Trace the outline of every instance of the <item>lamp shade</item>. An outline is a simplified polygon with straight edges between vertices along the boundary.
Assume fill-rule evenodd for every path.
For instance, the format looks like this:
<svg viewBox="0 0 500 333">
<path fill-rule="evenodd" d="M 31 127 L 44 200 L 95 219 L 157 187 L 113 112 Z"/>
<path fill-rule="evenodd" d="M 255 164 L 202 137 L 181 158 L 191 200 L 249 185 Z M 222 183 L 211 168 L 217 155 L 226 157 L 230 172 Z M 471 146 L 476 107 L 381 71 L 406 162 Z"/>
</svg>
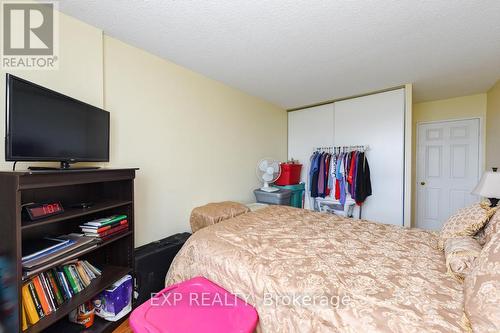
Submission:
<svg viewBox="0 0 500 333">
<path fill-rule="evenodd" d="M 486 171 L 482 176 L 480 182 L 472 192 L 474 194 L 482 196 L 483 197 L 500 199 L 500 172 Z"/>
</svg>

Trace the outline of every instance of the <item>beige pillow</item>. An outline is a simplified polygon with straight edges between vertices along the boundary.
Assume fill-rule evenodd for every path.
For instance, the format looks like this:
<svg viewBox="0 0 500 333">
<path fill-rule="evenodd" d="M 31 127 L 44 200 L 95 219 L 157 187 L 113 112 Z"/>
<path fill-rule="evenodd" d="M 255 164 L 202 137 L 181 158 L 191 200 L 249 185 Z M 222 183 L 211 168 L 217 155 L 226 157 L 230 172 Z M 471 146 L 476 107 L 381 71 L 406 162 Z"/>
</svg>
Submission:
<svg viewBox="0 0 500 333">
<path fill-rule="evenodd" d="M 462 237 L 446 239 L 444 249 L 448 274 L 460 281 L 463 281 L 465 275 L 469 274 L 475 260 L 479 255 L 482 248 L 478 241 L 472 237 Z"/>
<path fill-rule="evenodd" d="M 468 236 L 473 236 L 486 224 L 489 219 L 495 212 L 497 208 L 490 208 L 488 203 L 477 203 L 469 207 L 459 209 L 457 213 L 451 216 L 444 224 L 440 235 L 439 244 L 438 243 L 440 249 L 444 249 L 444 241 L 449 238 Z"/>
<path fill-rule="evenodd" d="M 500 332 L 500 232 L 496 232 L 482 250 L 474 265 L 470 274 L 466 275 L 464 285 L 464 326 L 473 332 L 483 333 Z"/>
<path fill-rule="evenodd" d="M 201 229 L 206 227 L 245 213 L 249 212 L 251 210 L 246 206 L 236 202 L 226 201 L 224 202 L 212 203 L 199 207 L 194 208 L 191 214 L 190 219 L 191 228 L 193 233 Z"/>
<path fill-rule="evenodd" d="M 482 246 L 489 242 L 494 233 L 500 231 L 500 211 L 497 210 L 491 218 L 481 230 L 479 230 L 475 237 L 479 242 Z"/>
</svg>

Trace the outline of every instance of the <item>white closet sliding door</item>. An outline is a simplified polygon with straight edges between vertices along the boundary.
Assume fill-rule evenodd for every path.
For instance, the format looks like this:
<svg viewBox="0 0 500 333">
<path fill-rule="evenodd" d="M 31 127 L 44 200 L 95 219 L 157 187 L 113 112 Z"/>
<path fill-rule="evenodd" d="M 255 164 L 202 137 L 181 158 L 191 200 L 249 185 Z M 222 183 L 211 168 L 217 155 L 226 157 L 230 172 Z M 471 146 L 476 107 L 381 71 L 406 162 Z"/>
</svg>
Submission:
<svg viewBox="0 0 500 333">
<path fill-rule="evenodd" d="M 334 140 L 335 146 L 362 145 L 369 145 L 367 156 L 371 172 L 372 196 L 368 197 L 363 207 L 362 218 L 388 224 L 403 225 L 404 195 L 404 149 L 405 95 L 404 88 L 387 92 L 341 101 L 335 103 Z M 354 216 L 357 216 L 357 207 Z"/>
<path fill-rule="evenodd" d="M 297 159 L 303 164 L 302 181 L 308 181 L 307 173 L 309 168 L 309 159 L 315 147 L 333 146 L 370 145 L 367 154 L 370 165 L 373 196 L 368 197 L 363 207 L 362 218 L 378 222 L 403 226 L 404 217 L 405 169 L 405 125 L 405 105 L 406 101 L 405 88 L 340 101 L 330 104 L 288 113 L 288 157 Z M 356 207 L 355 218 L 359 214 Z M 305 208 L 309 208 L 307 199 Z"/>
<path fill-rule="evenodd" d="M 332 146 L 334 137 L 333 128 L 334 115 L 333 110 L 333 104 L 326 105 L 305 109 L 288 113 L 288 159 L 292 158 L 298 160 L 303 164 L 301 178 L 301 182 L 307 182 L 307 170 L 309 170 L 309 158 L 314 147 Z M 305 208 L 310 208 L 309 205 L 308 195 L 306 193 Z"/>
</svg>

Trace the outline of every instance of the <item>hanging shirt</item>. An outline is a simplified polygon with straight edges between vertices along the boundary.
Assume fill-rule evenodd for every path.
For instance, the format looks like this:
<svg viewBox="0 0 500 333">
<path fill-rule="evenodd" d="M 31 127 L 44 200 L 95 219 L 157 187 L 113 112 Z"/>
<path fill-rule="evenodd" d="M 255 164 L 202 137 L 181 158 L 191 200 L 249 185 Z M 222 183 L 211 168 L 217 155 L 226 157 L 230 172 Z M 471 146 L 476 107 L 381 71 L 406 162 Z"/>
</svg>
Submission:
<svg viewBox="0 0 500 333">
<path fill-rule="evenodd" d="M 353 173 L 354 169 L 354 165 L 356 161 L 356 153 L 354 152 L 352 152 L 348 155 L 350 156 L 349 165 L 348 181 L 348 183 L 352 185 L 354 176 Z"/>
<path fill-rule="evenodd" d="M 356 156 L 355 152 L 350 152 L 349 155 L 350 159 L 349 160 L 349 168 L 347 176 L 348 190 L 349 194 L 350 194 L 352 198 L 353 195 L 353 181 L 354 177 L 353 173 L 354 169 L 354 164 L 356 160 Z"/>
<path fill-rule="evenodd" d="M 335 193 L 335 198 L 336 200 L 340 200 L 341 192 L 341 185 L 340 187 L 341 179 L 342 175 L 340 171 L 342 167 L 343 154 L 339 154 L 337 158 L 336 168 L 335 172 L 336 176 Z"/>
<path fill-rule="evenodd" d="M 332 197 L 334 196 L 335 190 L 335 184 L 336 176 L 335 178 L 336 168 L 336 164 L 337 154 L 332 154 L 334 155 L 331 155 L 329 171 L 328 183 L 328 187 L 331 191 Z"/>
<path fill-rule="evenodd" d="M 345 166 L 346 168 L 346 162 L 347 154 L 343 154 L 340 163 L 338 167 L 337 179 L 339 179 L 339 200 L 342 205 L 344 205 L 346 200 L 346 186 L 345 177 L 346 171 Z"/>
<path fill-rule="evenodd" d="M 323 153 L 317 153 L 315 158 L 314 160 L 312 176 L 311 181 L 311 197 L 313 197 L 313 198 L 318 196 L 318 179 L 319 173 L 320 161 L 322 157 Z"/>
<path fill-rule="evenodd" d="M 315 165 L 315 160 L 317 156 L 317 154 L 319 153 L 315 152 L 311 155 L 310 159 L 309 176 L 308 189 L 310 193 L 312 189 L 312 179 L 314 171 Z"/>
<path fill-rule="evenodd" d="M 329 186 L 330 165 L 331 161 L 332 155 L 328 153 L 325 160 L 325 188 L 324 197 L 329 195 L 331 190 L 331 189 Z"/>
<path fill-rule="evenodd" d="M 357 176 L 357 165 L 359 157 L 359 153 L 357 150 L 354 155 L 354 162 L 352 168 L 352 178 L 351 193 L 351 197 L 354 198 L 356 197 L 357 185 L 356 186 Z"/>
<path fill-rule="evenodd" d="M 324 197 L 325 187 L 325 165 L 326 153 L 322 153 L 319 162 L 319 170 L 318 174 L 317 189 L 318 187 L 317 193 L 319 197 Z"/>
<path fill-rule="evenodd" d="M 368 162 L 365 153 L 361 152 L 358 157 L 356 175 L 356 195 L 355 199 L 358 205 L 362 205 L 368 196 L 372 195 L 372 191 L 370 175 L 370 170 Z"/>
<path fill-rule="evenodd" d="M 317 168 L 316 160 L 319 154 L 318 152 L 314 152 L 311 157 L 310 160 L 309 179 L 308 189 L 310 193 L 312 191 L 313 185 L 312 179 L 315 172 L 316 172 Z"/>
</svg>

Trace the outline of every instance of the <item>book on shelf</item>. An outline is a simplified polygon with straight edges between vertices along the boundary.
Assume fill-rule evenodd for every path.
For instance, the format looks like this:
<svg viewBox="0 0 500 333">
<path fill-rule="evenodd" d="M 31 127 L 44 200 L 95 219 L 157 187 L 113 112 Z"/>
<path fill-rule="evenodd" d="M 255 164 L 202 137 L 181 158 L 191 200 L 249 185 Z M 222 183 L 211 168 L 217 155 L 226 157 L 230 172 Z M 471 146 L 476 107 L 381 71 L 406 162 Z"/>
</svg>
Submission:
<svg viewBox="0 0 500 333">
<path fill-rule="evenodd" d="M 83 266 L 79 263 L 78 262 L 75 266 L 75 267 L 79 277 L 80 276 L 82 281 L 84 285 L 84 287 L 87 287 L 91 282 L 90 276 L 88 274 L 83 268 Z"/>
<path fill-rule="evenodd" d="M 107 241 L 120 235 L 124 234 L 128 232 L 128 228 L 120 231 L 106 236 L 100 237 L 99 238 L 100 241 Z"/>
<path fill-rule="evenodd" d="M 128 223 L 126 222 L 108 230 L 102 232 L 96 233 L 89 233 L 85 232 L 85 236 L 89 237 L 98 238 L 102 238 L 116 234 L 122 231 L 128 231 Z"/>
<path fill-rule="evenodd" d="M 102 241 L 107 240 L 124 233 L 128 232 L 129 225 L 126 215 L 115 215 L 107 218 L 100 219 L 85 223 L 82 225 L 80 227 L 85 236 L 94 238 Z"/>
<path fill-rule="evenodd" d="M 74 265 L 70 265 L 69 268 L 74 280 L 77 285 L 79 291 L 81 291 L 86 287 L 76 268 L 77 267 L 73 264 Z"/>
<path fill-rule="evenodd" d="M 38 275 L 32 279 L 33 283 L 34 284 L 37 295 L 43 310 L 43 314 L 46 315 L 50 314 L 53 310 L 48 297 L 47 292 L 47 291 L 40 278 L 40 275 Z"/>
<path fill-rule="evenodd" d="M 26 313 L 27 320 L 31 325 L 36 324 L 39 320 L 40 318 L 39 313 L 34 301 L 30 286 L 31 282 L 30 282 L 22 286 L 21 290 L 23 307 Z"/>
<path fill-rule="evenodd" d="M 71 288 L 71 292 L 73 295 L 78 293 L 80 292 L 79 287 L 73 276 L 73 275 L 71 272 L 69 265 L 63 267 L 64 277 L 67 279 L 68 283 L 68 284 Z"/>
<path fill-rule="evenodd" d="M 50 270 L 45 273 L 47 277 L 51 289 L 54 295 L 57 306 L 58 307 L 63 304 L 65 300 L 64 298 L 60 287 L 58 284 L 56 276 L 54 271 Z"/>
<path fill-rule="evenodd" d="M 49 262 L 68 254 L 69 252 L 73 251 L 90 246 L 95 242 L 95 238 L 88 237 L 82 236 L 78 236 L 75 234 L 68 235 L 64 235 L 57 238 L 66 242 L 66 245 L 52 250 L 22 262 L 23 269 L 28 271 L 36 269 L 40 267 Z"/>
<path fill-rule="evenodd" d="M 26 312 L 24 304 L 21 308 L 22 314 L 21 313 L 22 319 L 21 324 L 21 328 L 23 331 L 27 329 L 28 327 Z"/>
<path fill-rule="evenodd" d="M 37 275 L 24 283 L 21 290 L 22 298 L 22 307 L 26 320 L 27 325 L 25 326 L 23 321 L 23 327 L 36 324 L 41 318 L 49 315 L 57 310 L 66 301 L 70 299 L 90 285 L 94 279 L 101 275 L 101 271 L 86 260 L 74 260 L 58 267 L 48 270 Z"/>
<path fill-rule="evenodd" d="M 97 234 L 106 232 L 115 228 L 122 225 L 128 224 L 128 220 L 124 218 L 124 220 L 119 221 L 111 225 L 106 226 L 99 228 L 94 228 L 83 225 L 81 226 L 80 227 L 85 234 Z"/>
<path fill-rule="evenodd" d="M 32 281 L 28 283 L 29 292 L 34 305 L 35 305 L 35 309 L 38 317 L 37 321 L 44 316 L 43 310 L 42 307 L 42 303 L 40 303 L 40 299 L 39 299 L 35 289 L 35 284 L 34 286 L 33 281 Z"/>
<path fill-rule="evenodd" d="M 23 242 L 22 247 L 22 262 L 35 259 L 40 257 L 54 252 L 61 248 L 67 247 L 72 240 L 68 239 L 51 238 L 46 237 L 46 238 L 29 240 L 29 242 Z"/>
<path fill-rule="evenodd" d="M 65 301 L 66 300 L 70 299 L 73 295 L 73 294 L 70 288 L 67 280 L 65 277 L 63 272 L 59 271 L 56 272 L 58 277 L 59 283 L 61 289 L 60 289 L 64 296 Z"/>
<path fill-rule="evenodd" d="M 105 226 L 112 225 L 118 223 L 123 220 L 127 219 L 127 215 L 114 215 L 109 217 L 97 219 L 89 222 L 84 223 L 83 226 L 87 226 L 86 227 L 98 229 Z"/>
</svg>

